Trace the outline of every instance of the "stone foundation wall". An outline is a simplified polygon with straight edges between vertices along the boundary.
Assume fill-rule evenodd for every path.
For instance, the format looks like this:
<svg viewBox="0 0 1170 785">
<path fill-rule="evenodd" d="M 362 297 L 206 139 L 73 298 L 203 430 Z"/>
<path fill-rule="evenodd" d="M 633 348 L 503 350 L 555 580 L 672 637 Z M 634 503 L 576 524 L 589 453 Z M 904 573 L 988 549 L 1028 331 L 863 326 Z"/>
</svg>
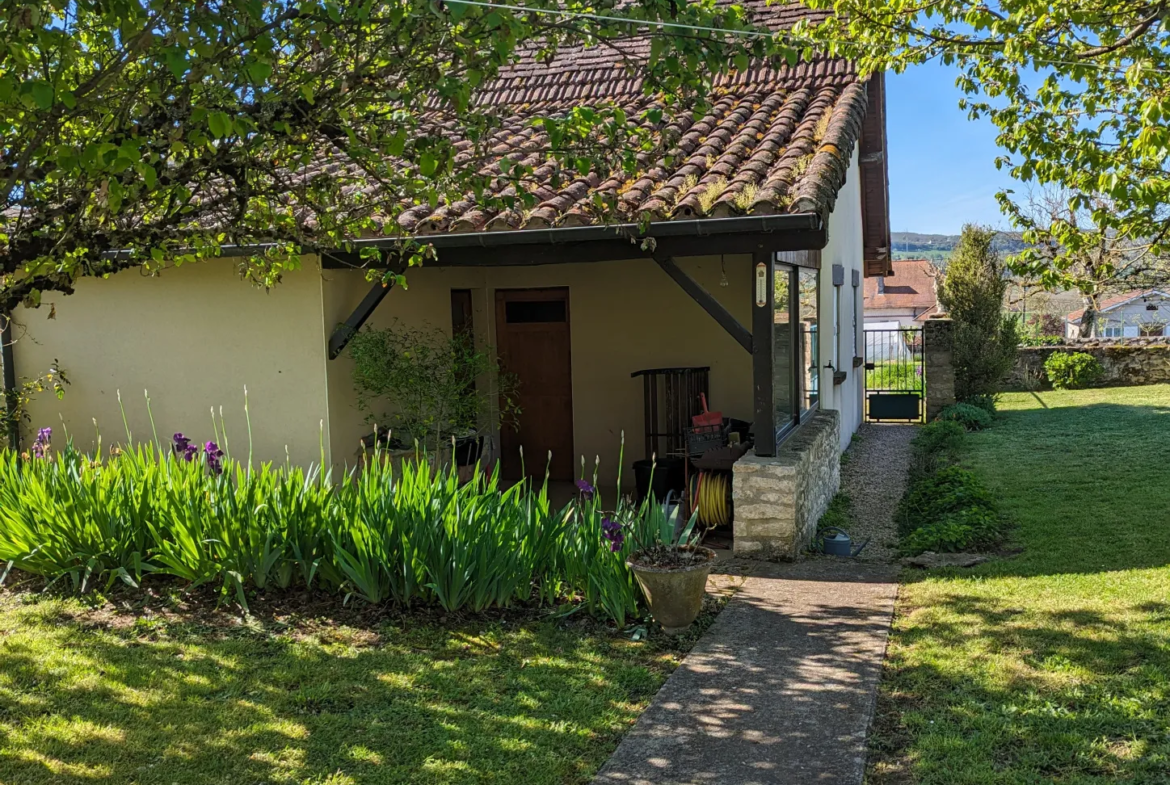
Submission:
<svg viewBox="0 0 1170 785">
<path fill-rule="evenodd" d="M 820 411 L 802 425 L 780 448 L 775 457 L 759 457 L 752 451 L 741 458 L 733 467 L 734 549 L 737 555 L 774 559 L 793 559 L 812 542 L 818 521 L 839 488 L 840 478 L 839 441 L 840 417 L 837 411 Z"/>
<path fill-rule="evenodd" d="M 1008 387 L 1014 389 L 1038 389 L 1050 387 L 1044 367 L 1046 359 L 1055 352 L 1083 352 L 1093 355 L 1101 364 L 1105 374 L 1094 386 L 1128 386 L 1170 382 L 1170 342 L 1165 338 L 1133 338 L 1120 340 L 1069 340 L 1066 345 L 1051 347 L 1020 347 L 1015 365 L 1006 382 Z"/>
</svg>

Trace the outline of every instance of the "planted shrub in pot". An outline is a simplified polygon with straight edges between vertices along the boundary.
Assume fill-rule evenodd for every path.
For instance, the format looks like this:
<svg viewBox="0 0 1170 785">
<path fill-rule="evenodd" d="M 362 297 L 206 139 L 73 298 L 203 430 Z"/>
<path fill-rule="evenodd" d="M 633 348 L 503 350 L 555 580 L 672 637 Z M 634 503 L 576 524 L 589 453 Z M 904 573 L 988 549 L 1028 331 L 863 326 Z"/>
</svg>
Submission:
<svg viewBox="0 0 1170 785">
<path fill-rule="evenodd" d="M 676 516 L 665 512 L 673 508 L 666 504 L 660 508 L 659 532 L 655 542 L 634 552 L 627 562 L 645 596 L 652 615 L 670 635 L 684 632 L 694 622 L 701 610 L 707 579 L 715 557 L 714 550 L 697 545 L 698 537 L 694 531 L 697 518 L 697 513 L 679 530 Z"/>
<path fill-rule="evenodd" d="M 412 450 L 416 444 L 432 455 L 443 455 L 454 446 L 455 457 L 469 464 L 479 459 L 484 440 L 480 429 L 497 407 L 500 418 L 507 422 L 517 415 L 515 378 L 501 371 L 489 348 L 476 347 L 470 335 L 448 335 L 436 328 L 407 328 L 396 322 L 390 328 L 361 330 L 350 342 L 349 353 L 354 362 L 353 378 L 359 406 L 378 427 L 377 442 L 391 449 Z"/>
</svg>

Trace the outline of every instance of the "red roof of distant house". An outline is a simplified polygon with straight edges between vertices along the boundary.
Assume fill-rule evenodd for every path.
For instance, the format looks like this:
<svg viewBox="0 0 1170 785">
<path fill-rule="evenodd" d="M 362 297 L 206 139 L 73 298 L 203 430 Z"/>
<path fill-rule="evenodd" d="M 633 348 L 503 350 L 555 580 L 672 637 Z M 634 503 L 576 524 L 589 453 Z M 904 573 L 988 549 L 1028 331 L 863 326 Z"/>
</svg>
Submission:
<svg viewBox="0 0 1170 785">
<path fill-rule="evenodd" d="M 937 270 L 929 260 L 895 260 L 891 263 L 894 271 L 893 276 L 884 278 L 871 277 L 864 280 L 864 306 L 866 310 L 877 309 L 912 309 L 919 310 L 924 314 L 931 312 L 937 308 L 937 298 L 935 290 L 935 277 Z"/>
<path fill-rule="evenodd" d="M 1165 298 L 1170 297 L 1167 293 L 1160 290 L 1151 289 L 1129 292 L 1105 299 L 1099 305 L 1098 312 L 1105 312 L 1140 298 L 1152 296 L 1159 296 Z M 1066 315 L 1070 323 L 1079 323 L 1084 313 L 1084 309 L 1079 309 Z"/>
</svg>

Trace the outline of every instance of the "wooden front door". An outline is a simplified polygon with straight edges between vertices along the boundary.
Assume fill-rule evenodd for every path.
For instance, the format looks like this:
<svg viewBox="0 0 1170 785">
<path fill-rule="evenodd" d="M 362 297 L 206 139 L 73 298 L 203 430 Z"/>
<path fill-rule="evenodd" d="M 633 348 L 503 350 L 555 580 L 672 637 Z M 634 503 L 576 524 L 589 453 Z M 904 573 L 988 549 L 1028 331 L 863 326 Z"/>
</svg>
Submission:
<svg viewBox="0 0 1170 785">
<path fill-rule="evenodd" d="M 525 475 L 543 478 L 547 464 L 551 480 L 569 480 L 573 479 L 573 419 L 568 288 L 496 290 L 497 347 L 503 372 L 513 374 L 517 383 L 517 398 L 520 411 L 515 423 L 501 429 L 501 471 L 504 479 L 518 479 Z"/>
</svg>

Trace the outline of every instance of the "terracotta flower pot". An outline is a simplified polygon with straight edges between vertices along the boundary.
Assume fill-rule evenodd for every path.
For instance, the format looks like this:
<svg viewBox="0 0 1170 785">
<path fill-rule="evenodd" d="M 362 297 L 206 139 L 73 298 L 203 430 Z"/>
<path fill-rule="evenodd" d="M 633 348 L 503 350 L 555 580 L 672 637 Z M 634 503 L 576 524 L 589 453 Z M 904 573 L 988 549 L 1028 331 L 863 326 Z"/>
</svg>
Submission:
<svg viewBox="0 0 1170 785">
<path fill-rule="evenodd" d="M 643 553 L 633 554 L 627 564 L 633 572 L 646 598 L 654 619 L 660 623 L 668 634 L 678 634 L 686 630 L 694 621 L 701 610 L 707 579 L 716 554 L 710 549 L 698 546 L 684 546 L 678 549 L 695 554 L 700 559 L 683 567 L 659 566 L 639 560 Z"/>
</svg>

